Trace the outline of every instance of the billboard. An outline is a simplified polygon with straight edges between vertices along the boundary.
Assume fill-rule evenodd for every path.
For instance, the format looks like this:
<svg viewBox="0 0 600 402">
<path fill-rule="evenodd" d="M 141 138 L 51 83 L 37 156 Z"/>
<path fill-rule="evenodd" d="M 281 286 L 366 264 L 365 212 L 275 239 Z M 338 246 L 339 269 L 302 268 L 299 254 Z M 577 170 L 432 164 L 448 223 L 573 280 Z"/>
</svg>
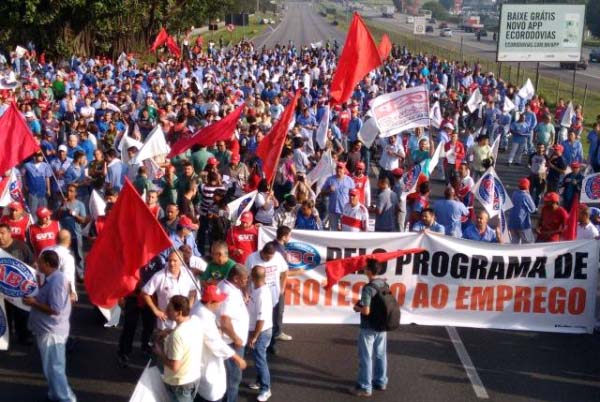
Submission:
<svg viewBox="0 0 600 402">
<path fill-rule="evenodd" d="M 497 61 L 537 62 L 542 61 L 561 61 L 576 62 L 580 60 L 584 26 L 585 26 L 585 5 L 565 4 L 561 5 L 553 4 L 503 4 L 501 10 L 497 57 Z"/>
<path fill-rule="evenodd" d="M 425 32 L 426 26 L 426 18 L 422 16 L 415 16 L 414 19 L 413 33 L 416 35 L 423 35 L 427 32 Z"/>
</svg>

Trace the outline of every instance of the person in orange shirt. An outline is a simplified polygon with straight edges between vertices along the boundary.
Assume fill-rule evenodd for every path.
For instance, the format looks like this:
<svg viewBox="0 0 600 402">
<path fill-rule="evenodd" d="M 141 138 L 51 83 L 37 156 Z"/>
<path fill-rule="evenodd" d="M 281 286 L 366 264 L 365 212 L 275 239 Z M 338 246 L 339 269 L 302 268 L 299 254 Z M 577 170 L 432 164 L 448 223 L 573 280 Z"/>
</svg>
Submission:
<svg viewBox="0 0 600 402">
<path fill-rule="evenodd" d="M 363 206 L 369 207 L 371 203 L 371 190 L 370 185 L 369 178 L 365 173 L 365 164 L 362 162 L 358 162 L 355 167 L 355 171 L 352 177 L 353 182 L 354 180 L 355 187 L 358 191 L 358 195 L 359 201 Z"/>
<path fill-rule="evenodd" d="M 10 215 L 4 216 L 0 219 L 0 223 L 6 223 L 11 229 L 11 238 L 19 240 L 25 242 L 26 240 L 27 229 L 29 228 L 30 220 L 28 215 L 24 213 L 23 206 L 20 202 L 14 201 L 8 204 L 9 214 Z"/>
<path fill-rule="evenodd" d="M 240 221 L 241 221 L 240 225 L 234 226 L 229 229 L 226 237 L 226 241 L 230 258 L 237 262 L 237 263 L 244 264 L 248 256 L 257 250 L 258 242 L 258 228 L 253 223 L 254 218 L 252 212 L 246 211 L 241 216 Z"/>
</svg>

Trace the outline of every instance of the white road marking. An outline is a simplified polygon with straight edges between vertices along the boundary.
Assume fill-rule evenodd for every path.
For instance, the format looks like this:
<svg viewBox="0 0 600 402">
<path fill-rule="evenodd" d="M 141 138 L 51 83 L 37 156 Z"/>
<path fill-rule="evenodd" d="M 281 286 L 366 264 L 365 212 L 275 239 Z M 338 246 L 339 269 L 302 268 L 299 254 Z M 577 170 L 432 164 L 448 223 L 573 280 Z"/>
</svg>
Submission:
<svg viewBox="0 0 600 402">
<path fill-rule="evenodd" d="M 466 349 L 466 348 L 459 335 L 455 327 L 445 326 L 450 339 L 464 368 L 476 395 L 480 399 L 489 399 L 489 396 Z"/>
</svg>

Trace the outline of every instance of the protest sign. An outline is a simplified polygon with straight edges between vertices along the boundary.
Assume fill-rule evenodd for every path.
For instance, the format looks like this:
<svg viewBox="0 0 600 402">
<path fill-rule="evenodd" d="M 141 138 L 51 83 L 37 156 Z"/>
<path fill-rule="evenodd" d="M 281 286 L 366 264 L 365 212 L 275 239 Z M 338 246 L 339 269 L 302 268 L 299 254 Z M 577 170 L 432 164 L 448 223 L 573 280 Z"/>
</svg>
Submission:
<svg viewBox="0 0 600 402">
<path fill-rule="evenodd" d="M 428 127 L 430 123 L 429 110 L 429 98 L 426 86 L 419 86 L 382 95 L 374 99 L 371 105 L 371 111 L 379 129 L 381 137 L 385 137 L 418 127 Z"/>
</svg>

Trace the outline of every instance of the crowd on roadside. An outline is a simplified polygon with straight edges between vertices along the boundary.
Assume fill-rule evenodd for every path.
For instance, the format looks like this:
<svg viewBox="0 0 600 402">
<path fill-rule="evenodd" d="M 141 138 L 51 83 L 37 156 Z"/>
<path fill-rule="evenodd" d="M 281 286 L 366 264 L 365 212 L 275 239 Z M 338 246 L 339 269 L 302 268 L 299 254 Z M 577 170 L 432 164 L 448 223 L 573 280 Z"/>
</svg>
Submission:
<svg viewBox="0 0 600 402">
<path fill-rule="evenodd" d="M 206 52 L 189 52 L 182 61 L 163 57 L 155 63 L 139 63 L 133 55 L 122 54 L 118 59 L 77 57 L 55 64 L 26 52 L 21 58 L 14 53 L 1 68 L 0 116 L 14 101 L 43 150 L 4 176 L 5 185 L 15 172 L 23 197 L 6 204 L 0 224 L 0 248 L 30 265 L 39 255 L 48 271 L 59 264 L 70 286 L 61 296 L 77 301 L 77 278 L 85 275 L 84 245 L 101 231 L 127 177 L 147 202 L 196 278 L 186 275 L 177 256 L 167 249 L 143 269 L 138 290 L 122 300 L 124 323 L 118 351 L 119 364 L 128 366 L 138 319 L 142 320 L 142 351 L 156 355 L 164 369 L 164 380 L 174 400 L 192 400 L 197 391 L 204 400 L 236 401 L 245 361 L 245 348 L 251 349 L 259 377 L 249 385 L 259 391 L 258 401 L 266 401 L 271 395 L 267 354 L 277 355 L 276 343 L 293 339 L 282 331 L 285 282 L 289 274 L 285 245 L 294 230 L 367 231 L 430 231 L 475 241 L 506 242 L 497 224 L 491 224 L 488 212 L 476 205 L 475 183 L 496 161 L 492 145 L 498 137 L 500 152 L 508 152 L 508 166 L 522 176 L 511 198 L 513 206 L 506 214 L 511 241 L 516 244 L 559 241 L 566 230 L 568 214 L 586 171 L 600 172 L 600 115 L 589 131 L 584 127 L 581 106 L 568 107 L 563 99 L 553 108 L 533 92 L 524 97 L 520 88 L 475 65 L 444 60 L 432 55 L 416 55 L 396 45 L 387 60 L 360 82 L 349 101 L 328 111 L 328 86 L 336 66 L 336 48 L 327 44 L 317 48 L 289 44 L 258 50 L 249 41 L 226 49 L 211 45 Z M 428 86 L 431 104 L 439 103 L 441 120 L 433 127 L 417 128 L 364 145 L 361 135 L 371 101 L 379 95 L 419 85 Z M 170 145 L 223 118 L 243 102 L 245 106 L 233 135 L 209 147 L 197 146 L 171 158 L 162 155 L 141 161 L 135 156 L 158 126 Z M 264 179 L 263 162 L 256 155 L 257 147 L 280 117 L 297 90 L 301 94 L 273 182 Z M 437 169 L 429 177 L 421 176 L 413 194 L 403 193 L 402 179 L 412 166 L 431 159 L 440 142 L 443 148 Z M 599 238 L 600 209 L 580 206 L 577 239 Z M 10 306 L 8 314 L 18 340 L 31 342 L 24 311 Z M 228 203 L 256 189 L 257 195 L 251 209 L 232 222 Z M 76 400 L 65 379 L 50 377 L 50 400 Z M 334 170 L 319 187 L 310 182 L 310 174 L 323 158 L 332 158 Z M 277 240 L 258 249 L 258 226 L 277 227 Z M 323 116 L 331 116 L 324 150 L 314 137 Z M 189 347 L 199 325 L 206 326 L 204 346 Z M 106 210 L 98 214 L 91 208 L 94 193 L 106 201 Z M 216 373 L 227 373 L 214 378 L 200 374 L 200 359 Z M 484 99 L 473 109 L 466 105 L 476 90 Z M 432 181 L 444 182 L 443 193 L 433 194 Z M 30 327 L 36 337 L 46 329 Z M 50 246 L 59 258 L 45 252 Z"/>
</svg>

